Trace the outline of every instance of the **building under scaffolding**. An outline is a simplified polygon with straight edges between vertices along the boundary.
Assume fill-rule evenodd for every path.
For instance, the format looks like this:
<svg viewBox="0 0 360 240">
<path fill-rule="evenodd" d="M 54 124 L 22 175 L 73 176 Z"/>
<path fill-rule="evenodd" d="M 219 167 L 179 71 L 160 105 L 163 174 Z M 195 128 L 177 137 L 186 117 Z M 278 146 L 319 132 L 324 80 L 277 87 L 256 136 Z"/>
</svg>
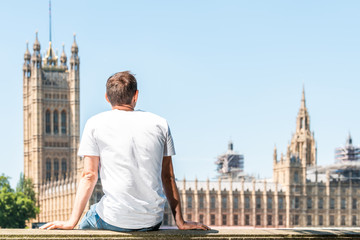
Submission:
<svg viewBox="0 0 360 240">
<path fill-rule="evenodd" d="M 360 159 L 360 147 L 357 147 L 353 146 L 352 141 L 351 135 L 349 134 L 348 138 L 344 147 L 336 148 L 335 153 L 335 158 L 336 162 L 340 162 L 340 163 L 344 162 L 353 161 L 359 161 Z"/>
<path fill-rule="evenodd" d="M 229 177 L 234 179 L 239 177 L 243 174 L 244 170 L 244 156 L 235 152 L 233 149 L 233 143 L 230 141 L 228 144 L 228 149 L 226 153 L 221 155 L 217 157 L 217 161 L 215 163 L 217 166 L 217 172 L 221 174 L 220 177 L 223 178 L 227 178 Z"/>
<path fill-rule="evenodd" d="M 356 181 L 360 182 L 360 147 L 355 147 L 352 143 L 352 139 L 350 133 L 346 142 L 345 146 L 341 147 L 335 149 L 335 163 L 330 165 L 324 166 L 318 166 L 308 169 L 307 176 L 312 179 L 317 178 L 320 180 L 325 180 L 327 174 L 331 181 L 340 181 L 344 182 L 349 181 Z"/>
</svg>

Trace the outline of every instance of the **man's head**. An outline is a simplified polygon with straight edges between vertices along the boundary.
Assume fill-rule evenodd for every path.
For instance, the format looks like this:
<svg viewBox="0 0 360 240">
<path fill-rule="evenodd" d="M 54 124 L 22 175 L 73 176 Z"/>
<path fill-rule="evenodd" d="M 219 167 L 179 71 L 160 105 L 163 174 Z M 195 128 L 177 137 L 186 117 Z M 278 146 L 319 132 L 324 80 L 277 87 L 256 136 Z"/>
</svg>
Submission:
<svg viewBox="0 0 360 240">
<path fill-rule="evenodd" d="M 119 72 L 114 74 L 108 78 L 106 85 L 106 96 L 108 100 L 112 106 L 131 105 L 135 105 L 137 98 L 137 82 L 134 76 L 128 70 L 123 72 Z"/>
</svg>

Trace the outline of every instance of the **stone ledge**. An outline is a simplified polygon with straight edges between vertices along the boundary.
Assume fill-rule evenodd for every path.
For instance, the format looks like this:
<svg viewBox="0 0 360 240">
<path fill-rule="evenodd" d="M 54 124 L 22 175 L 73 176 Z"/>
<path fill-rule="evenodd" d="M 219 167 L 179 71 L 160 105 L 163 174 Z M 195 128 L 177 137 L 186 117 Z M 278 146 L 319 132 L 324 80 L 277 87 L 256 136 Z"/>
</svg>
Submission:
<svg viewBox="0 0 360 240">
<path fill-rule="evenodd" d="M 112 231 L 98 230 L 49 230 L 27 229 L 0 229 L 0 239 L 4 240 L 27 239 L 55 239 L 53 240 L 70 239 L 82 240 L 89 239 L 111 239 L 115 240 L 122 239 L 218 239 L 229 239 L 233 240 L 238 239 L 319 239 L 360 239 L 360 228 L 322 229 L 317 228 L 297 229 L 258 229 L 222 228 L 217 230 L 202 231 L 190 230 L 185 231 L 168 229 L 163 229 L 159 231 L 149 232 L 141 232 L 121 233 Z"/>
</svg>

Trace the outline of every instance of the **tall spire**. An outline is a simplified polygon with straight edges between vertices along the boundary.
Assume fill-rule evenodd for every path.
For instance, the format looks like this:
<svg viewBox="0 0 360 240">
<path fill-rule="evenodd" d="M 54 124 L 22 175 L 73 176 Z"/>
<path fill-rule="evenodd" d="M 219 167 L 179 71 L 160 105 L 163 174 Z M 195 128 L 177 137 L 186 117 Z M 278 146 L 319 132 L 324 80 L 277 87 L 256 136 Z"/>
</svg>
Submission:
<svg viewBox="0 0 360 240">
<path fill-rule="evenodd" d="M 301 107 L 302 109 L 306 108 L 306 104 L 305 95 L 304 84 L 303 86 L 302 92 Z"/>
<path fill-rule="evenodd" d="M 51 0 L 49 0 L 49 42 L 53 41 L 52 40 L 51 31 Z"/>
</svg>

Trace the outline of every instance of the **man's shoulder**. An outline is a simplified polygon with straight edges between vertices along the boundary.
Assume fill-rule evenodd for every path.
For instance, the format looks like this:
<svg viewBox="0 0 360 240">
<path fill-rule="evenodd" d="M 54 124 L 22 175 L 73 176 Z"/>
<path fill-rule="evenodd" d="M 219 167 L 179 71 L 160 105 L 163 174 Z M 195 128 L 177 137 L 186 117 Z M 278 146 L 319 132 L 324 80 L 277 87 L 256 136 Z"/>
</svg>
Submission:
<svg viewBox="0 0 360 240">
<path fill-rule="evenodd" d="M 160 124 L 164 126 L 164 127 L 167 126 L 167 120 L 165 118 L 158 115 L 154 113 L 141 110 L 136 110 L 136 115 L 140 115 L 143 118 L 147 120 L 147 122 L 152 122 L 156 124 Z"/>
<path fill-rule="evenodd" d="M 151 118 L 155 120 L 162 121 L 166 121 L 166 119 L 154 113 L 142 110 L 137 110 L 135 111 L 137 114 L 144 115 L 144 117 Z"/>
<path fill-rule="evenodd" d="M 87 124 L 90 125 L 95 124 L 105 118 L 110 114 L 111 114 L 111 111 L 103 111 L 105 112 L 101 112 L 94 115 L 89 118 L 88 117 Z"/>
</svg>

